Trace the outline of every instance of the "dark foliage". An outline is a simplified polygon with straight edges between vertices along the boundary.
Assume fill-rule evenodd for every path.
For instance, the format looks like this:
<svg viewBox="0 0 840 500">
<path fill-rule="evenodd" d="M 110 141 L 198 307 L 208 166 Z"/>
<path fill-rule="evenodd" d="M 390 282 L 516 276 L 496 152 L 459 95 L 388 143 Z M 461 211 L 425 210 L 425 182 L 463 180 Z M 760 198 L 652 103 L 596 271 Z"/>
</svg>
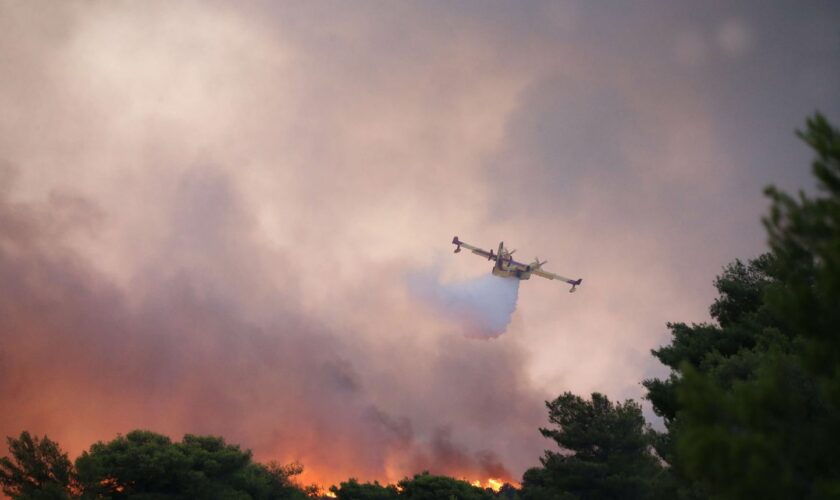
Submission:
<svg viewBox="0 0 840 500">
<path fill-rule="evenodd" d="M 371 483 L 359 483 L 356 479 L 352 478 L 346 482 L 342 482 L 339 486 L 331 486 L 330 491 L 340 500 L 389 500 L 398 498 L 399 493 L 395 486 L 391 485 L 383 486 L 377 482 Z"/>
<path fill-rule="evenodd" d="M 669 325 L 674 336 L 670 345 L 653 352 L 656 357 L 673 370 L 669 379 L 644 381 L 656 412 L 663 417 L 669 432 L 657 438 L 657 450 L 670 465 L 670 496 L 689 498 L 823 498 L 840 496 L 840 473 L 832 457 L 840 441 L 840 236 L 840 134 L 817 114 L 798 135 L 816 151 L 813 170 L 818 182 L 818 195 L 793 197 L 771 187 L 766 190 L 773 203 L 765 224 L 769 232 L 770 253 L 745 265 L 738 261 L 726 268 L 715 284 L 720 294 L 711 309 L 717 325 Z"/>
<path fill-rule="evenodd" d="M 96 443 L 76 460 L 76 469 L 83 498 L 156 498 L 160 499 L 217 498 L 285 499 L 304 497 L 303 493 L 289 481 L 290 470 L 272 465 L 266 466 L 253 462 L 250 451 L 243 451 L 237 446 L 227 444 L 219 437 L 186 435 L 181 443 L 173 443 L 168 437 L 146 431 L 134 431 L 124 436 L 120 436 L 107 443 Z"/>
<path fill-rule="evenodd" d="M 432 475 L 427 472 L 404 479 L 398 483 L 401 498 L 416 500 L 434 500 L 443 499 L 466 500 L 488 500 L 493 498 L 492 494 L 465 481 L 445 476 Z"/>
<path fill-rule="evenodd" d="M 640 406 L 636 402 L 612 403 L 605 395 L 593 393 L 590 402 L 570 393 L 566 393 L 548 403 L 549 421 L 558 428 L 540 429 L 543 435 L 554 440 L 560 448 L 559 452 L 548 450 L 541 460 L 543 467 L 529 470 L 525 475 L 521 495 L 523 499 L 554 498 L 606 499 L 611 498 L 642 499 L 652 495 L 653 482 L 660 468 L 651 451 L 651 434 L 643 418 Z"/>
<path fill-rule="evenodd" d="M 11 456 L 0 458 L 0 483 L 3 493 L 13 498 L 40 500 L 69 498 L 71 481 L 72 465 L 66 453 L 62 453 L 58 445 L 46 436 L 42 439 L 34 437 L 24 430 L 18 439 L 6 438 Z"/>
</svg>

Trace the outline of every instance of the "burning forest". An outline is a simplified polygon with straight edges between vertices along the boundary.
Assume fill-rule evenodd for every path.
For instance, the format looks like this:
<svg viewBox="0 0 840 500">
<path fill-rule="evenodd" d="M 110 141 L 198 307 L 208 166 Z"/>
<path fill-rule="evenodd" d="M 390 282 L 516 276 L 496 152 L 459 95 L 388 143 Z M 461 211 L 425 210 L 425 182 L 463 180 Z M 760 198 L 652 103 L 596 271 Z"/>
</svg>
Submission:
<svg viewBox="0 0 840 500">
<path fill-rule="evenodd" d="M 631 498 L 694 496 L 817 498 L 839 491 L 825 449 L 838 421 L 834 388 L 836 296 L 836 128 L 840 90 L 836 33 L 840 12 L 831 2 L 754 7 L 730 3 L 682 5 L 656 0 L 645 9 L 610 8 L 579 0 L 483 5 L 442 2 L 143 2 L 34 2 L 0 2 L 0 419 L 9 452 L 0 452 L 0 482 L 8 496 L 108 497 L 166 493 L 185 498 L 213 498 L 214 489 L 256 498 L 315 496 L 394 498 Z M 118 465 L 130 449 L 139 465 L 156 449 L 173 460 L 155 488 Z"/>
</svg>

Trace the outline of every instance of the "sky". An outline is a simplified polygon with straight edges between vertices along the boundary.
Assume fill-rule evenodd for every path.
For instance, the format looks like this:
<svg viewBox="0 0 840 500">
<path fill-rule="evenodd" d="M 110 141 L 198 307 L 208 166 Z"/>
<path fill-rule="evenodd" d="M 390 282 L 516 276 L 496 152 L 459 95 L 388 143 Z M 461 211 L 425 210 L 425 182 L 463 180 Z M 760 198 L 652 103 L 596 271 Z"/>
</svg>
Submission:
<svg viewBox="0 0 840 500">
<path fill-rule="evenodd" d="M 537 430 L 547 424 L 545 402 L 567 391 L 641 401 L 643 379 L 667 374 L 649 351 L 668 342 L 667 321 L 708 322 L 714 278 L 729 261 L 757 256 L 765 249 L 763 188 L 810 189 L 809 151 L 793 134 L 817 109 L 840 124 L 840 6 L 831 1 L 445 2 L 20 2 L 0 0 L 0 407 L 0 435 L 48 434 L 74 456 L 93 443 L 140 427 L 169 435 L 214 434 L 253 450 L 257 460 L 302 461 L 305 479 L 327 485 L 350 477 L 391 482 L 424 469 L 470 479 L 493 477 L 517 480 L 551 446 Z M 509 325 L 492 338 L 470 335 L 471 314 L 452 297 L 476 283 L 486 283 L 491 265 L 465 252 L 453 256 L 452 236 L 489 250 L 502 240 L 524 259 L 548 259 L 546 269 L 584 281 L 577 294 L 557 282 L 537 278 L 520 283 Z M 494 319 L 502 307 L 486 302 Z"/>
</svg>

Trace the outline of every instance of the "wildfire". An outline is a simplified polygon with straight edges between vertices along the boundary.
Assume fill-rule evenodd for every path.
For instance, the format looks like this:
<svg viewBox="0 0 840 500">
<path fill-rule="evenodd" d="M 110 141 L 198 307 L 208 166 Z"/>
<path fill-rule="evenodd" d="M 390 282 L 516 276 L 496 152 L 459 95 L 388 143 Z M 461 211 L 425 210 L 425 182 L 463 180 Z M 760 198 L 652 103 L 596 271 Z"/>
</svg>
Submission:
<svg viewBox="0 0 840 500">
<path fill-rule="evenodd" d="M 483 484 L 481 480 L 476 480 L 470 483 L 474 486 L 481 488 L 487 488 L 491 489 L 495 492 L 499 492 L 506 482 L 501 479 L 497 478 L 488 478 Z M 510 483 L 516 487 L 516 484 Z"/>
<path fill-rule="evenodd" d="M 489 489 L 496 493 L 500 492 L 506 485 L 511 486 L 516 489 L 522 488 L 519 483 L 510 479 L 505 479 L 505 476 L 493 477 L 472 480 L 467 476 L 451 474 L 447 477 L 464 481 L 473 486 L 482 489 Z M 301 486 L 314 493 L 317 492 L 314 497 L 325 499 L 337 498 L 337 494 L 329 490 L 328 482 L 318 475 L 310 470 L 309 475 L 305 480 L 297 479 L 296 483 Z M 401 492 L 403 491 L 403 487 L 393 480 L 387 481 L 377 481 L 380 486 L 387 487 L 392 487 Z M 408 481 L 412 478 L 409 476 L 405 476 Z M 307 475 L 304 473 L 299 475 L 302 476 Z"/>
</svg>

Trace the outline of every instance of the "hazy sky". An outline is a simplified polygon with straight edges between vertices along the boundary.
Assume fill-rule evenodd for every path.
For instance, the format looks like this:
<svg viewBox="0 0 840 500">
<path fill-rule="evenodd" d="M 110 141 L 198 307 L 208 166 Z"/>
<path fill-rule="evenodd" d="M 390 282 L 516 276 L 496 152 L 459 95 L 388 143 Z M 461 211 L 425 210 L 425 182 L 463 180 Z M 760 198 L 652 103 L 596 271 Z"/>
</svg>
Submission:
<svg viewBox="0 0 840 500">
<path fill-rule="evenodd" d="M 668 341 L 667 321 L 707 321 L 714 277 L 731 259 L 755 257 L 764 247 L 762 187 L 773 182 L 789 190 L 810 186 L 808 149 L 792 134 L 815 109 L 840 123 L 840 6 L 835 2 L 222 2 L 20 2 L 0 0 L 0 406 L 0 434 L 47 433 L 75 455 L 94 441 L 142 427 L 179 437 L 185 432 L 219 434 L 254 451 L 260 460 L 302 460 L 311 480 L 329 482 L 353 476 L 390 481 L 425 468 L 470 478 L 519 477 L 549 445 L 536 430 L 545 423 L 544 401 L 568 390 L 584 395 L 596 390 L 616 399 L 641 397 L 640 379 L 663 373 L 648 351 Z M 411 290 L 415 277 L 452 283 L 488 274 L 489 262 L 451 250 L 452 235 L 488 249 L 503 240 L 525 259 L 549 259 L 548 269 L 585 280 L 579 294 L 567 294 L 567 286 L 537 278 L 521 284 L 516 312 L 506 333 L 491 341 L 464 337 L 463 324 Z"/>
</svg>

